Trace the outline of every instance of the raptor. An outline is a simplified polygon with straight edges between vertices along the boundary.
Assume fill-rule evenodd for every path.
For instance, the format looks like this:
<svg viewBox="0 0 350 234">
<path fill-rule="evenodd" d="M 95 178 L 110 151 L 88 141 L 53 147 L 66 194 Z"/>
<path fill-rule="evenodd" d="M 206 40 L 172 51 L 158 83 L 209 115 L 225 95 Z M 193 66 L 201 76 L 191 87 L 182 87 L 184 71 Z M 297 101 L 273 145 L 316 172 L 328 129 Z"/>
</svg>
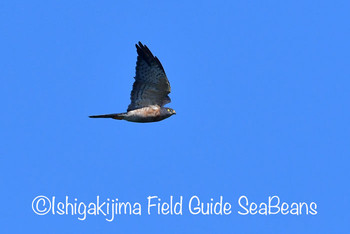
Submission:
<svg viewBox="0 0 350 234">
<path fill-rule="evenodd" d="M 131 102 L 127 108 L 127 112 L 101 115 L 93 115 L 88 117 L 93 118 L 110 118 L 118 120 L 124 120 L 132 122 L 138 122 L 143 123 L 160 121 L 176 114 L 175 110 L 164 106 L 165 105 L 171 102 L 171 100 L 168 95 L 171 90 L 170 84 L 163 67 L 158 58 L 154 56 L 147 46 L 140 42 L 136 45 L 137 53 L 136 74 L 130 98 Z"/>
</svg>

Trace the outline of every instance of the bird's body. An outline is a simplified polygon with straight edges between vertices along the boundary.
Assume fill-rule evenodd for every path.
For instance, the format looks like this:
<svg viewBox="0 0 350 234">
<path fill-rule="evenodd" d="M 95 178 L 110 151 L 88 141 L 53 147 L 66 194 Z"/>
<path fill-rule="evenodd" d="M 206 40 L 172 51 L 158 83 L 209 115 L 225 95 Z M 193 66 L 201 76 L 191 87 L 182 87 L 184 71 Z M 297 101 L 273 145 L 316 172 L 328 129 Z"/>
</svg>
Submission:
<svg viewBox="0 0 350 234">
<path fill-rule="evenodd" d="M 115 114 L 100 115 L 88 116 L 91 118 L 109 118 L 134 122 L 146 123 L 147 122 L 155 122 L 160 121 L 169 117 L 177 113 L 172 109 L 163 106 L 171 101 L 168 95 L 170 92 L 170 84 L 168 80 L 163 67 L 157 57 L 153 56 L 150 50 L 140 42 L 136 46 L 138 55 L 137 59 L 135 80 L 131 94 L 131 102 L 128 107 L 127 112 Z"/>
<path fill-rule="evenodd" d="M 129 111 L 125 113 L 111 114 L 104 115 L 90 116 L 90 118 L 111 118 L 120 120 L 124 120 L 132 122 L 137 122 L 141 123 L 154 122 L 160 121 L 169 117 L 173 114 L 172 112 L 173 110 L 169 108 L 161 107 L 157 105 L 153 105 L 151 106 L 145 107 Z"/>
</svg>

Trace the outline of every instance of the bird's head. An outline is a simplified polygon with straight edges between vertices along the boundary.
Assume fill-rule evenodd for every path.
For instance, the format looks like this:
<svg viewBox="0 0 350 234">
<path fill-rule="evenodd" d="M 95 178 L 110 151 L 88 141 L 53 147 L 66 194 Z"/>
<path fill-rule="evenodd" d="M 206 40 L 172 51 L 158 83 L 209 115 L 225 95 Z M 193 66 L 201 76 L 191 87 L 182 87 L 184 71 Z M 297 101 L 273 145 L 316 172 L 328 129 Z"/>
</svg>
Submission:
<svg viewBox="0 0 350 234">
<path fill-rule="evenodd" d="M 171 108 L 165 107 L 163 107 L 162 110 L 163 113 L 170 116 L 176 114 L 175 110 Z"/>
</svg>

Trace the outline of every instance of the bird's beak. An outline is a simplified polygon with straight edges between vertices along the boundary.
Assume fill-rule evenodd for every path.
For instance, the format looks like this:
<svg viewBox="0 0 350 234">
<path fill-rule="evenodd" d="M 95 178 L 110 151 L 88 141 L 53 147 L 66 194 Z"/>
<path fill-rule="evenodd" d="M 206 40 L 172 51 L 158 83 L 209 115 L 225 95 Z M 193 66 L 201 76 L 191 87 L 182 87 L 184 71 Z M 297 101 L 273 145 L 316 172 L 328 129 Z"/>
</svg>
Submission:
<svg viewBox="0 0 350 234">
<path fill-rule="evenodd" d="M 177 115 L 176 114 L 176 111 L 174 109 L 173 114 Z"/>
</svg>

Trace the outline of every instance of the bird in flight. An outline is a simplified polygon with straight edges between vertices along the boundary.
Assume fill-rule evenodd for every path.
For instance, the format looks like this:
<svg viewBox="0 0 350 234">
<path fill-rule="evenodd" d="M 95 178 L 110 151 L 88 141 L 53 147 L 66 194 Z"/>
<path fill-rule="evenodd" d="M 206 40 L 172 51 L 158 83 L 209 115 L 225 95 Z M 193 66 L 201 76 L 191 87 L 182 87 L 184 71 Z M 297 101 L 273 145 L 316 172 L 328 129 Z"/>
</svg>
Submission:
<svg viewBox="0 0 350 234">
<path fill-rule="evenodd" d="M 137 53 L 136 74 L 135 79 L 131 93 L 131 102 L 128 107 L 127 112 L 111 114 L 88 116 L 91 118 L 110 118 L 120 120 L 124 120 L 132 122 L 138 122 L 143 123 L 160 121 L 169 117 L 177 113 L 172 108 L 164 107 L 165 104 L 172 102 L 168 95 L 171 90 L 170 84 L 168 80 L 163 67 L 158 58 L 154 56 L 147 46 L 140 42 L 136 45 Z"/>
</svg>

